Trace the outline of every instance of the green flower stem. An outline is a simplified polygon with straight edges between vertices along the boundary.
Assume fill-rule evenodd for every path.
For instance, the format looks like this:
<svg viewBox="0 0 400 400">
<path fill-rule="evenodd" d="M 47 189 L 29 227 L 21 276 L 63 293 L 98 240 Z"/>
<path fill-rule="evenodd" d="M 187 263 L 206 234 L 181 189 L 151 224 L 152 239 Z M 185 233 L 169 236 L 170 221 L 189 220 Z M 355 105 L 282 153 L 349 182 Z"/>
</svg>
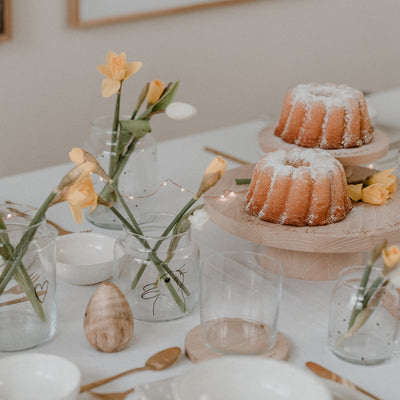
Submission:
<svg viewBox="0 0 400 400">
<path fill-rule="evenodd" d="M 45 317 L 43 309 L 41 304 L 38 300 L 33 284 L 21 261 L 26 253 L 31 242 L 38 228 L 38 225 L 43 218 L 50 204 L 57 194 L 57 191 L 52 191 L 41 206 L 33 218 L 28 228 L 25 232 L 17 246 L 16 246 L 12 255 L 7 262 L 0 277 L 0 295 L 2 294 L 5 288 L 15 273 L 18 267 L 20 267 L 21 273 L 25 280 L 26 286 L 24 289 L 36 312 L 40 318 L 44 321 Z"/>
<path fill-rule="evenodd" d="M 251 183 L 251 179 L 249 177 L 248 179 L 244 178 L 242 179 L 238 178 L 234 180 L 237 185 L 244 185 L 249 184 Z"/>
<path fill-rule="evenodd" d="M 168 234 L 179 221 L 182 217 L 188 210 L 198 199 L 196 198 L 192 198 L 177 215 L 164 231 L 161 235 L 162 238 L 168 235 Z M 143 274 L 146 268 L 147 264 L 143 263 L 140 268 L 131 284 L 131 289 L 135 289 Z M 157 251 L 163 242 L 163 239 L 159 239 L 161 240 L 157 241 L 152 251 Z M 183 286 L 182 288 L 186 294 L 187 287 Z"/>
<path fill-rule="evenodd" d="M 349 322 L 348 327 L 349 331 L 352 327 L 356 318 L 363 308 L 364 296 L 365 291 L 369 278 L 373 265 L 371 262 L 368 262 L 364 270 L 362 278 L 357 292 L 356 303 L 355 303 Z M 361 310 L 360 308 L 361 305 Z"/>
<path fill-rule="evenodd" d="M 110 155 L 109 174 L 111 175 L 113 174 L 116 167 L 117 161 L 116 148 L 118 128 L 119 123 L 120 103 L 122 85 L 121 81 L 121 86 L 117 94 L 116 102 L 115 106 L 113 124 L 112 131 L 111 144 Z"/>
<path fill-rule="evenodd" d="M 370 299 L 376 291 L 381 284 L 383 282 L 384 278 L 383 276 L 380 276 L 374 280 L 364 297 L 363 306 L 364 309 L 367 305 Z"/>
<path fill-rule="evenodd" d="M 153 262 L 157 269 L 160 275 L 163 275 L 165 271 L 167 271 L 166 267 L 163 263 L 157 256 L 156 254 L 151 248 L 146 240 L 138 237 L 139 242 L 146 248 L 151 250 L 149 257 L 149 259 Z M 164 280 L 164 282 L 171 295 L 182 312 L 186 312 L 186 306 L 173 286 L 171 282 Z M 109 208 L 133 234 L 140 234 L 136 230 L 125 218 L 121 213 L 113 207 Z M 183 284 L 178 280 L 172 279 L 178 284 Z"/>
<path fill-rule="evenodd" d="M 127 152 L 120 159 L 117 165 L 115 170 L 110 176 L 114 183 L 117 188 L 117 183 L 120 175 L 125 167 L 127 162 L 128 161 L 130 156 L 134 150 L 138 140 L 137 138 L 134 138 L 132 142 L 129 146 Z M 108 185 L 105 185 L 101 192 L 100 193 L 100 197 L 109 202 L 111 198 L 113 193 L 110 189 Z"/>
</svg>

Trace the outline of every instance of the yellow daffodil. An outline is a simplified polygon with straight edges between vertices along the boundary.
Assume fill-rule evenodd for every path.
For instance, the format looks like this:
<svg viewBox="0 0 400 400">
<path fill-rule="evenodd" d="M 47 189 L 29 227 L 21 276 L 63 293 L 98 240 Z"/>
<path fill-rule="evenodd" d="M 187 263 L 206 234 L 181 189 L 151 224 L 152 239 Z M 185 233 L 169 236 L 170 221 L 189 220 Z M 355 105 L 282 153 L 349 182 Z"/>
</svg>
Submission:
<svg viewBox="0 0 400 400">
<path fill-rule="evenodd" d="M 381 183 L 390 193 L 394 193 L 396 189 L 396 176 L 392 174 L 394 172 L 394 168 L 390 169 L 385 170 L 373 175 L 368 179 L 367 184 L 369 185 L 377 183 Z"/>
<path fill-rule="evenodd" d="M 384 260 L 385 266 L 386 267 L 390 270 L 394 269 L 400 261 L 400 249 L 396 246 L 391 246 L 391 247 L 383 249 L 382 251 L 382 255 Z"/>
<path fill-rule="evenodd" d="M 363 185 L 361 182 L 360 184 L 352 185 L 353 184 L 347 185 L 348 194 L 352 201 L 357 201 L 361 200 L 362 196 L 362 191 Z"/>
<path fill-rule="evenodd" d="M 367 203 L 376 205 L 380 205 L 385 203 L 389 196 L 389 192 L 384 186 L 382 183 L 375 183 L 362 189 L 362 196 L 361 200 Z"/>
<path fill-rule="evenodd" d="M 163 82 L 159 80 L 155 79 L 150 84 L 146 97 L 148 104 L 148 105 L 152 105 L 158 101 L 162 94 L 164 90 L 164 82 Z"/>
<path fill-rule="evenodd" d="M 76 164 L 78 166 L 86 162 L 90 162 L 94 164 L 95 164 L 95 168 L 92 172 L 100 176 L 110 183 L 112 182 L 112 180 L 100 165 L 94 156 L 88 152 L 80 148 L 73 148 L 69 153 L 70 160 Z"/>
<path fill-rule="evenodd" d="M 118 92 L 121 86 L 121 82 L 127 79 L 138 71 L 142 66 L 142 62 L 131 62 L 127 63 L 126 59 L 126 55 L 123 51 L 118 55 L 114 52 L 110 51 L 107 56 L 106 61 L 106 65 L 98 65 L 96 69 L 106 77 L 102 83 L 102 97 L 109 97 Z"/>
<path fill-rule="evenodd" d="M 217 183 L 223 175 L 226 169 L 226 161 L 222 157 L 218 156 L 211 161 L 204 174 L 197 193 L 195 197 L 198 198 Z"/>
<path fill-rule="evenodd" d="M 97 200 L 98 196 L 94 189 L 94 187 L 90 177 L 84 178 L 86 179 L 79 180 L 69 187 L 67 189 L 64 194 L 64 198 L 68 203 L 70 207 L 73 217 L 78 224 L 82 223 L 82 209 L 91 206 L 91 212 L 95 209 L 97 205 Z"/>
</svg>

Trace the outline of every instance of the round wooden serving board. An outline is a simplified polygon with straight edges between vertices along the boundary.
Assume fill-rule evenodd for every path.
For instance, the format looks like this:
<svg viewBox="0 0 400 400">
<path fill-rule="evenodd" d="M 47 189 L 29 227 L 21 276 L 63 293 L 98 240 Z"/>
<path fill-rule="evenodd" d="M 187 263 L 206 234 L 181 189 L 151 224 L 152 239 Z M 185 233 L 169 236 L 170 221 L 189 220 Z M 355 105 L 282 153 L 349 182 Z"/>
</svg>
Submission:
<svg viewBox="0 0 400 400">
<path fill-rule="evenodd" d="M 185 336 L 185 353 L 189 360 L 195 363 L 206 360 L 222 356 L 224 354 L 211 350 L 203 341 L 201 335 L 201 330 L 200 326 L 196 326 Z M 270 350 L 256 356 L 270 358 L 278 360 L 287 361 L 289 357 L 289 342 L 285 335 L 279 332 L 278 331 L 274 347 Z"/>
<path fill-rule="evenodd" d="M 373 134 L 373 139 L 369 144 L 358 147 L 343 149 L 324 149 L 341 162 L 345 166 L 352 166 L 371 163 L 385 156 L 389 150 L 389 139 L 384 133 L 376 129 Z M 281 149 L 288 151 L 299 146 L 285 142 L 279 137 L 274 134 L 274 127 L 268 127 L 260 131 L 259 136 L 259 146 L 262 151 L 269 152 Z"/>
<path fill-rule="evenodd" d="M 216 225 L 232 234 L 264 246 L 264 252 L 280 261 L 282 265 L 286 276 L 300 279 L 315 280 L 328 280 L 337 279 L 337 275 L 340 270 L 351 265 L 361 265 L 361 252 L 371 250 L 380 240 L 387 239 L 389 243 L 400 243 L 400 193 L 396 191 L 386 204 L 379 206 L 358 202 L 353 204 L 353 209 L 344 220 L 337 223 L 321 226 L 312 227 L 308 226 L 298 227 L 269 223 L 247 213 L 245 209 L 245 201 L 248 185 L 236 185 L 235 178 L 251 178 L 254 164 L 243 166 L 227 171 L 217 185 L 207 192 L 206 201 L 206 208 L 210 215 L 211 219 Z M 364 178 L 371 174 L 371 170 L 363 167 L 352 167 L 355 179 Z M 226 193 L 224 191 L 241 192 L 224 198 L 214 197 Z"/>
</svg>

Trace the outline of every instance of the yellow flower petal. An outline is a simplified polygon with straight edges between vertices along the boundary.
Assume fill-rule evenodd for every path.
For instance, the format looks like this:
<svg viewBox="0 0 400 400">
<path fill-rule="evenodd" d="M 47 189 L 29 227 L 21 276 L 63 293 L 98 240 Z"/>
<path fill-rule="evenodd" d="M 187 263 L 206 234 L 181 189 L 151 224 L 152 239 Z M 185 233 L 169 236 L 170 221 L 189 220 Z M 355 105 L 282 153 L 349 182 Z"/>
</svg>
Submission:
<svg viewBox="0 0 400 400">
<path fill-rule="evenodd" d="M 156 79 L 150 83 L 149 89 L 147 93 L 146 98 L 150 106 L 151 105 L 155 103 L 159 100 L 159 99 L 164 89 L 164 82 Z"/>
<path fill-rule="evenodd" d="M 385 203 L 389 196 L 389 192 L 384 187 L 381 183 L 375 183 L 362 189 L 362 201 L 371 204 L 380 205 Z"/>
<path fill-rule="evenodd" d="M 102 96 L 106 98 L 111 96 L 116 93 L 117 93 L 121 86 L 121 82 L 119 81 L 115 81 L 107 78 L 103 80 L 102 85 Z"/>
<path fill-rule="evenodd" d="M 70 160 L 73 162 L 77 165 L 82 164 L 85 160 L 85 155 L 83 150 L 79 148 L 73 148 L 69 153 Z"/>
<path fill-rule="evenodd" d="M 195 197 L 198 198 L 217 183 L 221 179 L 226 169 L 226 161 L 222 157 L 218 156 L 214 158 L 208 166 L 204 174 L 197 193 Z"/>
<path fill-rule="evenodd" d="M 391 193 L 393 193 L 396 189 L 396 177 L 395 175 L 391 175 L 394 171 L 395 170 L 393 167 L 392 169 L 388 169 L 375 174 L 371 176 L 368 180 L 368 185 L 374 184 L 377 183 L 382 183 L 387 190 Z"/>
<path fill-rule="evenodd" d="M 130 62 L 128 63 L 127 64 L 127 69 L 125 75 L 125 80 L 127 79 L 134 74 L 139 71 L 143 64 L 141 63 L 143 62 Z"/>
<path fill-rule="evenodd" d="M 348 194 L 352 201 L 357 201 L 361 200 L 362 196 L 362 190 L 363 184 L 361 183 L 362 184 L 352 185 L 347 185 Z"/>
<path fill-rule="evenodd" d="M 382 251 L 382 255 L 384 260 L 385 266 L 389 268 L 390 270 L 396 267 L 397 265 L 400 261 L 400 249 L 396 246 L 392 246 L 387 249 L 383 249 Z M 385 272 L 389 272 L 387 269 Z"/>
<path fill-rule="evenodd" d="M 109 51 L 106 57 L 106 63 L 109 64 L 110 64 L 112 58 L 117 57 L 117 54 L 115 52 L 111 51 Z"/>
<path fill-rule="evenodd" d="M 97 66 L 97 70 L 107 78 L 112 79 L 112 74 L 110 69 L 109 66 L 102 64 Z"/>
</svg>

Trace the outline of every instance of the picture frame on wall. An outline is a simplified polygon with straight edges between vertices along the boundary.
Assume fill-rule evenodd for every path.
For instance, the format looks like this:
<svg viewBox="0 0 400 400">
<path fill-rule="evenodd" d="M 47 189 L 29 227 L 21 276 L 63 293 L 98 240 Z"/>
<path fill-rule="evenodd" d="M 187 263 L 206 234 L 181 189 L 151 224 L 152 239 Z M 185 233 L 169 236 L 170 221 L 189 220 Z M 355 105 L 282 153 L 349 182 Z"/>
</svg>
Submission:
<svg viewBox="0 0 400 400">
<path fill-rule="evenodd" d="M 69 24 L 74 27 L 84 28 L 88 27 L 115 23 L 144 18 L 159 16 L 209 7 L 227 5 L 237 3 L 260 1 L 261 0 L 69 0 Z"/>
<path fill-rule="evenodd" d="M 0 0 L 0 42 L 8 40 L 12 39 L 11 38 L 11 0 Z"/>
</svg>

